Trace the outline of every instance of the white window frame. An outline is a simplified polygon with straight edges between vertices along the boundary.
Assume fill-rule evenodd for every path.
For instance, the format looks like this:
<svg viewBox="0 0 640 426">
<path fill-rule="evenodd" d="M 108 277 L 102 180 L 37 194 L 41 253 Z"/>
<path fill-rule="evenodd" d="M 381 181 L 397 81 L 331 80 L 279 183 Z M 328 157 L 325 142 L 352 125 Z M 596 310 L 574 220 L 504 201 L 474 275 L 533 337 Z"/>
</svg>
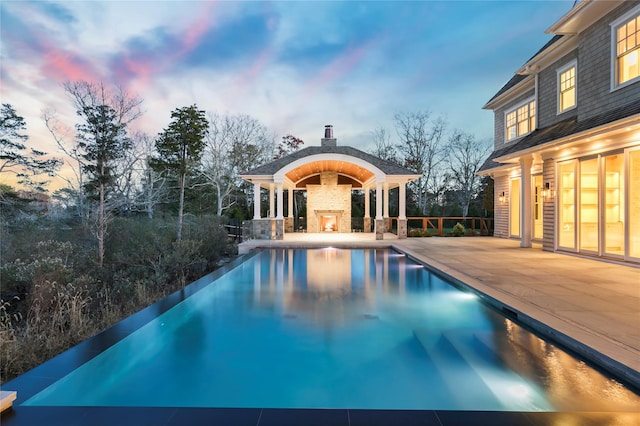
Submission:
<svg viewBox="0 0 640 426">
<path fill-rule="evenodd" d="M 610 68 L 611 80 L 611 91 L 617 90 L 640 81 L 640 75 L 623 83 L 618 83 L 618 76 L 617 33 L 618 28 L 623 24 L 625 24 L 634 17 L 640 16 L 640 4 L 623 15 L 610 24 L 611 30 L 611 64 Z"/>
<path fill-rule="evenodd" d="M 538 110 L 535 95 L 525 100 L 510 108 L 504 112 L 504 124 L 503 129 L 504 139 L 504 143 L 508 143 L 514 141 L 527 135 L 533 131 L 537 128 L 537 118 Z M 518 120 L 518 111 L 521 107 L 526 106 L 533 102 L 534 103 L 535 111 L 534 119 L 533 124 L 529 126 L 528 132 L 520 134 L 518 134 L 518 126 L 520 122 Z M 507 124 L 507 116 L 512 113 L 516 113 L 516 134 L 513 138 L 509 139 L 507 132 L 508 127 Z M 531 115 L 529 109 L 527 121 L 531 122 Z"/>
<path fill-rule="evenodd" d="M 556 70 L 557 76 L 556 80 L 557 82 L 557 115 L 563 114 L 576 108 L 577 106 L 577 81 L 578 75 L 577 60 L 574 59 L 570 62 L 566 64 L 562 67 Z M 561 100 L 562 96 L 561 87 L 561 75 L 572 68 L 574 68 L 574 105 L 565 109 L 561 109 Z"/>
</svg>

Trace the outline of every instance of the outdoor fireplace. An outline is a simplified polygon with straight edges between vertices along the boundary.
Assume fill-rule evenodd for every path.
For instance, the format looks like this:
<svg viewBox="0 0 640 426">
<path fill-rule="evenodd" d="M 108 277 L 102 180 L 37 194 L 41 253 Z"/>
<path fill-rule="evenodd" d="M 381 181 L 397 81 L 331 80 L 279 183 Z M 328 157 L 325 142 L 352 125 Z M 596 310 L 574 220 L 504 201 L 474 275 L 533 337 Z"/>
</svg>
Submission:
<svg viewBox="0 0 640 426">
<path fill-rule="evenodd" d="M 319 228 L 319 232 L 340 232 L 340 221 L 343 210 L 316 210 L 316 214 L 318 219 Z"/>
</svg>

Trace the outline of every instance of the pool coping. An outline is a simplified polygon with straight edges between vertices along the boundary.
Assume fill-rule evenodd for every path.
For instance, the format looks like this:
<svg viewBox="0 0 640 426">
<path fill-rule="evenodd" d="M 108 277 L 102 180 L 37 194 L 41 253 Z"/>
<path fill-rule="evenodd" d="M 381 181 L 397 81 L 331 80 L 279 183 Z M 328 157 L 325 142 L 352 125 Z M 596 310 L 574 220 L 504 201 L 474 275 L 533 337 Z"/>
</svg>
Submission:
<svg viewBox="0 0 640 426">
<path fill-rule="evenodd" d="M 521 323 L 573 352 L 583 356 L 596 365 L 609 358 L 591 349 L 589 357 L 580 351 L 590 348 L 519 311 L 468 283 L 468 275 L 461 278 L 457 271 L 435 262 L 428 263 L 410 250 L 392 243 L 371 245 L 370 244 L 296 244 L 275 246 L 251 250 L 211 273 L 206 275 L 148 307 L 130 316 L 31 370 L 2 385 L 3 390 L 19 390 L 13 408 L 2 413 L 2 425 L 36 424 L 44 422 L 51 425 L 60 424 L 94 424 L 98 418 L 100 424 L 129 424 L 122 418 L 137 419 L 132 424 L 191 424 L 194 419 L 206 419 L 206 423 L 216 419 L 234 424 L 274 425 L 297 424 L 303 419 L 304 424 L 400 424 L 430 424 L 443 426 L 474 423 L 484 416 L 487 422 L 494 424 L 555 424 L 558 419 L 571 419 L 580 423 L 590 423 L 594 419 L 599 419 L 595 424 L 613 419 L 620 424 L 640 424 L 640 413 L 618 412 L 540 412 L 421 410 L 298 409 L 252 408 L 144 407 L 67 407 L 21 406 L 23 402 L 126 337 L 171 308 L 204 288 L 212 281 L 227 273 L 259 253 L 262 249 L 313 248 L 331 247 L 357 249 L 391 249 L 404 254 L 432 271 L 453 281 L 457 286 L 474 291 L 491 306 L 505 313 L 516 313 L 516 322 Z M 346 417 L 346 423 L 339 420 Z"/>
</svg>

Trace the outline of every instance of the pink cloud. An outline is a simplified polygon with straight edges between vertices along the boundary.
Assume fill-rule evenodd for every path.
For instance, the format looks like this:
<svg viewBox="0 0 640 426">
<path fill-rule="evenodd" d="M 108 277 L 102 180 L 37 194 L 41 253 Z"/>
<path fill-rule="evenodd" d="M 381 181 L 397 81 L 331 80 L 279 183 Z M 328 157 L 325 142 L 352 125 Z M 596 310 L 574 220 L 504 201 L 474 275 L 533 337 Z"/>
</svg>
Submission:
<svg viewBox="0 0 640 426">
<path fill-rule="evenodd" d="M 212 17 L 214 14 L 215 2 L 203 2 L 197 14 L 197 19 L 191 24 L 186 32 L 177 40 L 178 48 L 175 49 L 160 61 L 153 58 L 143 56 L 134 58 L 128 55 L 117 65 L 115 72 L 120 83 L 133 90 L 141 92 L 149 88 L 155 76 L 165 70 L 181 58 L 196 48 L 211 26 L 213 21 Z"/>
<path fill-rule="evenodd" d="M 100 76 L 96 69 L 91 64 L 72 53 L 65 50 L 48 47 L 43 56 L 44 61 L 41 65 L 41 70 L 42 74 L 50 78 L 60 81 L 75 80 L 73 81 L 84 80 L 90 82 L 95 82 L 100 80 Z"/>
<path fill-rule="evenodd" d="M 371 48 L 375 43 L 375 39 L 361 46 L 351 47 L 347 48 L 345 52 L 336 59 L 321 70 L 306 86 L 303 97 L 308 97 L 319 88 L 343 77 L 348 74 L 362 61 L 363 57 Z"/>
<path fill-rule="evenodd" d="M 198 14 L 198 18 L 189 28 L 182 38 L 182 49 L 179 53 L 180 56 L 185 54 L 196 48 L 202 38 L 213 24 L 214 9 L 217 5 L 216 2 L 209 1 L 201 4 L 201 8 Z"/>
</svg>

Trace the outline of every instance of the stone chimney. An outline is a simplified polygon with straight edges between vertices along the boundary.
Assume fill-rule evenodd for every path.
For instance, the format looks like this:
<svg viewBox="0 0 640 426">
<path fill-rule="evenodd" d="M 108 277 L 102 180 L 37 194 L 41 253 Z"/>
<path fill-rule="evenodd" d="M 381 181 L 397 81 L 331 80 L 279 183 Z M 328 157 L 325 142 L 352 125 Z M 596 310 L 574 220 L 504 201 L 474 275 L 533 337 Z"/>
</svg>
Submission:
<svg viewBox="0 0 640 426">
<path fill-rule="evenodd" d="M 325 127 L 325 131 L 324 136 L 321 140 L 321 146 L 324 147 L 336 147 L 337 145 L 337 139 L 333 137 L 333 126 L 331 125 L 326 125 Z"/>
</svg>

